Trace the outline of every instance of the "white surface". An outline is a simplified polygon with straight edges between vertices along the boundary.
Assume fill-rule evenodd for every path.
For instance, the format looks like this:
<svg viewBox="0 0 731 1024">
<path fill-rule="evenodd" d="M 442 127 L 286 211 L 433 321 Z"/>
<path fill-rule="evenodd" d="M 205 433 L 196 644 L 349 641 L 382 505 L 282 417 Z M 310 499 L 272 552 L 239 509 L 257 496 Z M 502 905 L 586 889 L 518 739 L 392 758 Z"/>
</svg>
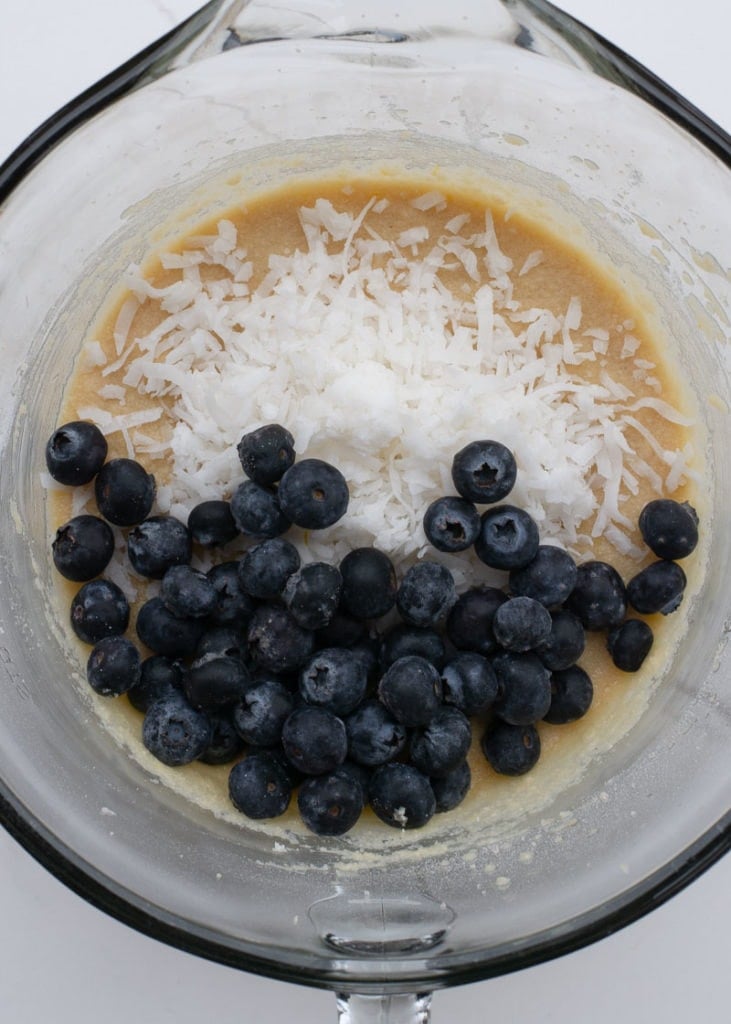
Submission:
<svg viewBox="0 0 731 1024">
<path fill-rule="evenodd" d="M 216 1024 L 265 1024 L 296 1019 L 299 1024 L 335 1021 L 333 995 L 249 976 L 181 953 L 138 934 L 95 910 L 62 886 L 0 830 L 0 1020 L 5 1024 L 36 1024 L 44 1019 L 57 1024 L 114 1024 L 212 1021 Z M 506 977 L 435 995 L 433 1024 L 536 1021 L 545 1024 L 595 1024 L 655 1022 L 682 1024 L 694 1019 L 727 1021 L 731 984 L 727 955 L 731 944 L 731 858 L 727 857 L 679 896 L 629 928 L 569 957 Z M 121 5 L 89 0 L 0 0 L 0 161 L 39 123 L 88 85 L 197 8 L 196 0 L 127 0 Z M 731 9 L 724 0 L 563 0 L 564 8 L 631 53 L 726 128 L 731 130 L 731 82 L 727 71 Z"/>
</svg>

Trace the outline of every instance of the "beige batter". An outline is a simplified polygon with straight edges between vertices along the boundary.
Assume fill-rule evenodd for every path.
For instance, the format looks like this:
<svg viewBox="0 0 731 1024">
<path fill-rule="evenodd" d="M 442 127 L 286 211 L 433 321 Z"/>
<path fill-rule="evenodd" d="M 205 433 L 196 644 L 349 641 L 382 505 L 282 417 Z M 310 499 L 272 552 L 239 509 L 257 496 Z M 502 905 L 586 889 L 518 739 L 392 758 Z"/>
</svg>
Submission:
<svg viewBox="0 0 731 1024">
<path fill-rule="evenodd" d="M 269 253 L 287 253 L 302 242 L 298 210 L 325 196 L 339 209 L 357 214 L 373 196 L 390 201 L 378 221 L 380 233 L 393 238 L 415 225 L 426 224 L 435 239 L 454 216 L 468 213 L 477 225 L 483 221 L 486 203 L 491 207 L 500 247 L 518 269 L 539 249 L 543 259 L 523 275 L 513 274 L 514 296 L 523 307 L 547 307 L 560 316 L 573 296 L 579 296 L 587 325 L 606 327 L 611 337 L 605 356 L 574 369 L 588 380 L 595 380 L 603 368 L 638 396 L 658 396 L 686 414 L 690 411 L 667 357 L 664 339 L 652 334 L 643 309 L 629 299 L 625 290 L 598 262 L 514 208 L 508 200 L 489 197 L 476 188 L 440 177 L 415 180 L 389 171 L 360 179 L 335 175 L 328 181 L 291 183 L 225 213 L 234 222 L 255 266 L 252 288 L 264 273 Z M 662 679 L 670 654 L 683 633 L 686 603 L 671 618 L 650 617 L 655 636 L 654 650 L 639 673 L 630 676 L 615 670 L 604 647 L 604 635 L 592 635 L 580 664 L 591 674 L 595 689 L 595 702 L 584 720 L 568 726 L 539 725 L 543 754 L 535 770 L 520 779 L 503 779 L 487 768 L 476 738 L 471 758 L 474 786 L 459 812 L 500 829 L 523 814 L 545 806 L 630 728 L 643 712 L 656 682 Z M 240 820 L 227 799 L 228 766 L 213 768 L 197 764 L 181 769 L 166 769 L 149 756 L 139 741 L 141 717 L 124 698 L 113 701 L 99 699 L 95 700 L 105 723 L 148 769 L 194 800 L 233 820 Z M 102 376 L 102 369 L 81 358 L 64 398 L 60 422 L 78 418 L 78 409 L 90 404 L 105 405 L 99 399 L 100 388 L 122 383 L 123 372 Z M 678 451 L 694 440 L 694 429 L 674 424 L 647 407 L 636 414 L 664 449 Z M 100 342 L 110 363 L 115 357 L 113 330 L 125 294 L 118 294 L 103 311 L 91 337 Z M 369 811 L 344 843 L 398 842 L 398 833 L 375 823 Z M 586 557 L 606 558 L 628 580 L 645 562 L 621 555 L 601 536 Z M 54 530 L 72 514 L 72 497 L 67 491 L 52 491 L 51 526 Z M 162 317 L 156 301 L 145 302 L 132 325 L 132 336 L 149 330 Z M 638 495 L 627 495 L 622 510 L 635 521 L 644 503 L 659 496 L 641 479 Z M 144 268 L 145 275 L 157 288 L 174 280 L 179 271 L 163 271 L 154 253 Z M 415 210 L 410 201 L 437 187 L 447 200 L 443 209 Z M 668 469 L 641 436 L 632 434 L 639 454 L 663 477 Z M 292 812 L 279 821 L 263 825 L 275 836 L 299 827 Z M 146 406 L 152 399 L 125 388 L 125 413 Z M 632 359 L 620 358 L 626 326 L 640 343 Z M 476 286 L 465 273 L 453 271 L 448 285 L 463 292 Z M 59 604 L 64 610 L 76 587 L 59 580 Z M 128 454 L 121 435 L 110 435 L 110 456 Z M 142 458 L 160 481 L 169 473 L 168 465 Z M 696 501 L 686 481 L 671 494 L 675 499 Z M 437 833 L 453 815 L 441 815 L 426 828 Z M 692 567 L 697 554 L 684 567 L 690 578 L 689 594 L 698 586 Z M 195 234 L 215 235 L 216 223 L 203 224 Z M 169 431 L 173 420 L 166 418 L 155 429 Z M 638 365 L 652 367 L 651 372 L 638 372 Z"/>
</svg>

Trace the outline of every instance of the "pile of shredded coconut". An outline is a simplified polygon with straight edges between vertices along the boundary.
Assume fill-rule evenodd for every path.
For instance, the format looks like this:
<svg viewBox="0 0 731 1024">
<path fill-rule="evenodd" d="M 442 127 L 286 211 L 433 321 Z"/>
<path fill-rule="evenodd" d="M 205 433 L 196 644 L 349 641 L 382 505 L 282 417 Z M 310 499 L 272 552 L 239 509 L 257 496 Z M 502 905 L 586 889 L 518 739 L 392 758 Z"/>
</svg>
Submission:
<svg viewBox="0 0 731 1024">
<path fill-rule="evenodd" d="M 544 257 L 535 251 L 520 269 L 500 250 L 490 213 L 475 234 L 465 231 L 469 215 L 453 217 L 437 239 L 419 224 L 393 240 L 379 234 L 376 224 L 388 201 L 374 199 L 355 217 L 322 199 L 300 210 L 303 246 L 289 255 L 271 254 L 265 278 L 252 290 L 253 267 L 231 221 L 221 220 L 216 235 L 188 241 L 186 250 L 162 256 L 163 268 L 180 270 L 179 281 L 157 290 L 132 266 L 126 277 L 131 296 L 122 306 L 115 329 L 117 359 L 104 365 L 104 375 L 124 369 L 123 384 L 151 397 L 150 411 L 124 414 L 124 388 L 114 383 L 101 390 L 108 407 L 78 410 L 105 430 L 123 430 L 134 456 L 163 455 L 171 462 L 171 479 L 157 495 L 160 508 L 185 520 L 192 506 L 203 500 L 228 496 L 243 477 L 235 448 L 243 433 L 269 422 L 280 422 L 293 433 L 299 456 L 324 458 L 342 470 L 352 497 L 346 517 L 329 530 L 299 539 L 308 557 L 332 559 L 359 545 L 376 545 L 398 562 L 427 551 L 421 520 L 431 500 L 454 491 L 449 472 L 454 453 L 474 439 L 493 438 L 513 450 L 520 474 L 509 501 L 526 509 L 537 521 L 543 542 L 559 543 L 577 555 L 591 546 L 580 525 L 595 513 L 593 535 L 604 534 L 619 550 L 632 554 L 631 524 L 622 512 L 622 494 L 636 490 L 638 477 L 648 478 L 657 492 L 671 493 L 685 478 L 687 453 L 664 451 L 635 415 L 644 405 L 677 424 L 688 422 L 658 396 L 638 398 L 604 371 L 595 385 L 582 380 L 575 368 L 606 353 L 610 335 L 606 325 L 585 325 L 577 297 L 559 317 L 544 308 L 522 308 L 514 298 L 511 274 L 529 273 Z M 140 303 L 155 299 L 166 316 L 144 337 L 133 337 L 130 329 Z M 174 426 L 168 448 L 145 432 L 145 425 L 162 416 L 159 397 L 173 401 Z M 632 431 L 640 431 L 669 470 L 664 480 L 633 451 Z M 469 295 L 453 293 L 444 279 L 459 265 L 475 284 Z M 413 202 L 416 212 L 441 202 L 439 194 L 429 193 Z M 625 333 L 623 358 L 633 359 L 638 342 Z M 215 280 L 200 273 L 204 267 L 216 268 Z M 91 345 L 89 355 L 101 359 L 99 346 Z"/>
</svg>

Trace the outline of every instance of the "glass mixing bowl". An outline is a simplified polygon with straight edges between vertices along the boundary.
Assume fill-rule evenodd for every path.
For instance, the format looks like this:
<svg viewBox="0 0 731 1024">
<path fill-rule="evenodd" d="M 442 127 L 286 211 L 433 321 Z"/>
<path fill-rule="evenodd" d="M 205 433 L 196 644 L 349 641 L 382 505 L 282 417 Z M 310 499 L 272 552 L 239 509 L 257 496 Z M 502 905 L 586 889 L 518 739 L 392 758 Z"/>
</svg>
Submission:
<svg viewBox="0 0 731 1024">
<path fill-rule="evenodd" d="M 40 128 L 0 170 L 1 216 L 0 352 L 6 369 L 0 381 L 1 500 L 7 514 L 0 545 L 0 792 L 5 826 L 50 870 L 106 911 L 164 941 L 231 966 L 338 991 L 341 1020 L 427 1020 L 429 990 L 503 973 L 572 950 L 638 917 L 687 883 L 728 848 L 731 822 L 726 764 L 731 716 L 731 668 L 726 642 L 731 605 L 726 569 L 729 562 L 729 317 L 731 313 L 731 147 L 724 133 L 623 54 L 545 2 L 460 1 L 449 8 L 420 3 L 417 13 L 325 0 L 275 5 L 215 1 Z M 472 168 L 545 202 L 643 288 L 655 303 L 699 408 L 707 443 L 703 523 L 707 542 L 703 585 L 688 611 L 689 632 L 638 724 L 558 799 L 508 829 L 487 831 L 463 820 L 426 834 L 391 834 L 359 851 L 359 839 L 273 838 L 266 830 L 228 823 L 193 805 L 157 780 L 107 735 L 55 610 L 45 497 L 40 478 L 43 453 L 79 343 L 121 270 L 178 228 L 224 206 L 237 191 L 348 160 L 356 166 L 386 157 L 418 170 L 435 165 Z M 111 838 L 105 811 L 116 814 Z"/>
</svg>

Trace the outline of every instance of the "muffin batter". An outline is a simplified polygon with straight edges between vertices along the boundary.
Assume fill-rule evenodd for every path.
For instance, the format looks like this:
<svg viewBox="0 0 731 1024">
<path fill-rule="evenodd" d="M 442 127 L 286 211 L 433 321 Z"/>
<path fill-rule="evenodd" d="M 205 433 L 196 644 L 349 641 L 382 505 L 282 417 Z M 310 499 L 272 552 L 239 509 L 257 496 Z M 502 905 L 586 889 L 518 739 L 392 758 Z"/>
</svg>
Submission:
<svg viewBox="0 0 731 1024">
<path fill-rule="evenodd" d="M 185 519 L 193 505 L 207 498 L 227 498 L 243 477 L 234 446 L 240 435 L 267 421 L 281 422 L 294 434 L 298 455 L 328 459 L 343 471 L 351 487 L 351 506 L 343 520 L 320 536 L 293 529 L 289 534 L 306 560 L 338 561 L 352 548 L 371 544 L 387 552 L 400 569 L 423 557 L 440 561 L 452 569 L 459 591 L 480 581 L 502 586 L 506 580 L 469 554 L 445 555 L 430 549 L 419 523 L 429 502 L 452 489 L 447 455 L 480 436 L 498 439 L 515 451 L 519 481 L 509 500 L 536 517 L 543 541 L 563 545 L 579 560 L 609 560 L 627 580 L 650 560 L 635 524 L 643 504 L 659 496 L 694 501 L 694 417 L 668 359 L 666 341 L 652 332 L 644 312 L 607 268 L 495 194 L 436 172 L 418 179 L 390 168 L 361 178 L 345 171 L 327 180 L 291 182 L 245 201 L 130 272 L 119 294 L 111 298 L 84 346 L 65 396 L 59 420 L 93 419 L 107 435 L 111 454 L 136 456 L 158 480 L 158 509 Z M 628 677 L 613 668 L 601 635 L 592 635 L 580 663 L 594 680 L 595 700 L 585 719 L 568 726 L 539 725 L 543 753 L 535 770 L 518 779 L 500 778 L 488 768 L 476 742 L 472 745 L 473 787 L 459 811 L 498 827 L 550 802 L 637 721 L 683 630 L 683 608 L 669 620 L 653 615 L 654 650 L 639 673 Z M 97 702 L 106 724 L 147 768 L 213 812 L 241 820 L 227 801 L 227 766 L 168 769 L 152 759 L 138 740 L 142 717 L 122 700 Z M 322 322 L 322 281 L 335 292 L 347 279 L 349 303 L 365 310 L 357 332 Z M 51 516 L 53 530 L 85 506 L 89 490 L 77 494 L 54 489 Z M 120 563 L 107 572 L 138 601 L 156 588 L 137 578 L 122 579 Z M 65 608 L 76 587 L 60 580 L 60 599 Z M 297 828 L 292 812 L 266 829 Z M 219 560 L 236 557 L 247 545 L 242 541 L 229 546 Z M 372 330 L 373 304 L 383 312 L 381 333 Z M 453 814 L 436 817 L 426 828 L 437 831 Z M 367 812 L 353 834 L 362 836 L 372 820 Z M 341 310 L 331 296 L 327 316 Z M 256 323 L 267 324 L 263 342 Z M 535 408 L 536 395 L 550 404 Z"/>
</svg>

